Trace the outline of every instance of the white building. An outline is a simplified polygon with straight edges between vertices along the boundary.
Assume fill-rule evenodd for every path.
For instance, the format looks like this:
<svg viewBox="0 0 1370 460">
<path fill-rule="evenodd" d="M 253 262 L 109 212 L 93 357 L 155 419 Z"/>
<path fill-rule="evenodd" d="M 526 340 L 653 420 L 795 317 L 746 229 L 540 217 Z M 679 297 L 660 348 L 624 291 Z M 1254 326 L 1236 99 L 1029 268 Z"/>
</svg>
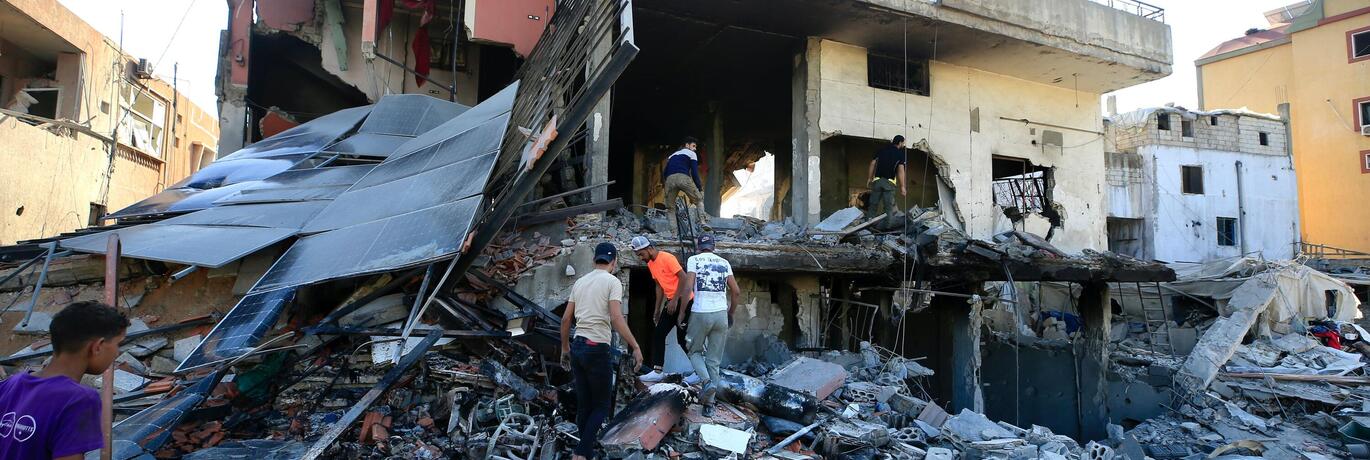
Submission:
<svg viewBox="0 0 1370 460">
<path fill-rule="evenodd" d="M 1116 115 L 1107 120 L 1108 243 L 1110 250 L 1135 257 L 1172 262 L 1198 262 L 1256 253 L 1268 259 L 1292 259 L 1299 236 L 1298 206 L 1295 173 L 1290 156 L 1286 124 L 1277 116 L 1228 110 L 1201 112 L 1165 106 Z"/>
</svg>

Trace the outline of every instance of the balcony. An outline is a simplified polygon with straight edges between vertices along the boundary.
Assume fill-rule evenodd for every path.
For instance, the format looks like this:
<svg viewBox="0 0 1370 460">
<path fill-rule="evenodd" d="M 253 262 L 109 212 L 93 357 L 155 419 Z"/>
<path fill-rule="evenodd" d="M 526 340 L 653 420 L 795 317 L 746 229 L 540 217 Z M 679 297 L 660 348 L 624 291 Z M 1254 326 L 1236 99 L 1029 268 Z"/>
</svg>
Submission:
<svg viewBox="0 0 1370 460">
<path fill-rule="evenodd" d="M 1108 6 L 1112 8 L 1163 23 L 1165 22 L 1165 13 L 1164 9 L 1144 2 L 1132 0 L 1089 0 L 1095 3 Z"/>
</svg>

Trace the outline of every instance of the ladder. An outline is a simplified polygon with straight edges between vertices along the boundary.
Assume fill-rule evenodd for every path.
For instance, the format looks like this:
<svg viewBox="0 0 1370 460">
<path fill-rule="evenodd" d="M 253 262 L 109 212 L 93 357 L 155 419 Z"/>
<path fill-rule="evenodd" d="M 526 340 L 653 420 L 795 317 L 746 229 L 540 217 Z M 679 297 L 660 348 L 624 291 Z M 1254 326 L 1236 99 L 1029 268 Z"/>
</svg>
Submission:
<svg viewBox="0 0 1370 460">
<path fill-rule="evenodd" d="M 1163 353 L 1167 355 L 1174 355 L 1174 350 L 1170 340 L 1169 331 L 1170 322 L 1159 282 L 1154 282 L 1149 284 L 1135 283 L 1137 291 L 1137 299 L 1142 309 L 1148 339 L 1149 349 L 1152 353 Z"/>
<path fill-rule="evenodd" d="M 690 215 L 690 208 L 686 203 L 683 197 L 677 196 L 675 203 L 674 209 L 677 219 L 677 235 L 681 245 L 682 259 L 687 259 L 691 256 L 697 253 L 696 242 L 696 227 Z"/>
</svg>

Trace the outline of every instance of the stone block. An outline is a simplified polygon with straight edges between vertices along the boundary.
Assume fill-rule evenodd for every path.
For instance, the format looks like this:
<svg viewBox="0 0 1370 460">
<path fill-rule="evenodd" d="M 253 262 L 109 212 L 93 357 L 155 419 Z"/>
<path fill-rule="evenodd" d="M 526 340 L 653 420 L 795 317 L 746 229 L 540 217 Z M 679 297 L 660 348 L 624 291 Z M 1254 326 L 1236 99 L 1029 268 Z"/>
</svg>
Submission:
<svg viewBox="0 0 1370 460">
<path fill-rule="evenodd" d="M 814 396 L 819 400 L 825 399 L 844 384 L 848 375 L 846 370 L 841 365 L 801 356 L 774 373 L 769 380 L 777 385 Z"/>
</svg>

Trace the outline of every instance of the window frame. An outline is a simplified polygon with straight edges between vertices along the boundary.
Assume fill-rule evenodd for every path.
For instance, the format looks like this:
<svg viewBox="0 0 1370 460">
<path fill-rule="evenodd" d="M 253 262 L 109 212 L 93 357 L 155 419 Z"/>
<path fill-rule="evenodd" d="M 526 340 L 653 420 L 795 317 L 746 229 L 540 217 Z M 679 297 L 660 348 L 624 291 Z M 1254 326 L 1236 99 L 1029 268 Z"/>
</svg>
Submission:
<svg viewBox="0 0 1370 460">
<path fill-rule="evenodd" d="M 1348 63 L 1353 63 L 1363 61 L 1370 60 L 1370 52 L 1361 56 L 1356 56 L 1355 51 L 1354 42 L 1356 37 L 1364 35 L 1370 41 L 1370 26 L 1360 28 L 1346 31 L 1347 49 L 1347 53 Z"/>
<path fill-rule="evenodd" d="M 871 88 L 929 97 L 931 93 L 930 62 L 926 59 L 902 58 L 879 54 L 868 50 L 866 54 L 867 76 L 866 85 Z M 902 66 L 905 73 L 903 82 L 906 87 L 902 87 L 898 85 L 886 84 L 874 77 L 878 75 L 877 69 L 886 65 L 897 67 Z M 917 70 L 909 71 L 911 66 L 917 66 Z"/>
<path fill-rule="evenodd" d="M 1209 117 L 1210 121 L 1210 126 L 1217 126 L 1218 124 L 1218 116 L 1214 115 L 1210 115 Z"/>
<path fill-rule="evenodd" d="M 135 149 L 158 159 L 164 158 L 166 147 L 165 139 L 169 136 L 166 117 L 170 109 L 170 105 L 155 93 L 140 86 L 125 82 L 118 95 L 118 103 L 117 122 L 123 127 L 128 127 L 129 142 L 116 138 L 116 142 Z M 149 127 L 150 149 L 133 145 L 133 137 L 134 133 L 131 128 L 134 122 L 146 123 Z M 152 114 L 144 114 L 136 108 L 139 96 L 145 96 L 151 103 Z M 156 116 L 159 105 L 162 112 L 161 120 Z M 125 111 L 130 116 L 124 116 Z"/>
<path fill-rule="evenodd" d="M 1239 227 L 1240 223 L 1237 217 L 1230 217 L 1216 216 L 1215 230 L 1216 242 L 1218 246 L 1234 247 L 1239 245 L 1240 234 Z M 1224 222 L 1231 222 L 1230 237 L 1225 239 L 1230 240 L 1224 245 Z"/>
<path fill-rule="evenodd" d="M 1358 153 L 1360 153 L 1361 165 L 1361 170 L 1362 174 L 1370 174 L 1370 150 L 1363 150 Z"/>
<path fill-rule="evenodd" d="M 1353 130 L 1356 134 L 1360 134 L 1362 129 L 1366 126 L 1370 126 L 1370 119 L 1364 117 L 1363 107 L 1370 107 L 1370 96 L 1358 98 L 1352 100 Z"/>
<path fill-rule="evenodd" d="M 1194 125 L 1193 121 L 1189 120 L 1181 119 L 1181 136 L 1184 138 L 1194 138 Z"/>
<path fill-rule="evenodd" d="M 1157 125 L 1157 129 L 1163 131 L 1171 131 L 1170 114 L 1167 112 L 1158 112 L 1156 116 Z M 1161 121 L 1164 120 L 1164 123 Z"/>
<path fill-rule="evenodd" d="M 1259 145 L 1264 146 L 1269 146 L 1269 133 L 1262 131 L 1258 131 L 1258 141 Z"/>
<path fill-rule="evenodd" d="M 1204 182 L 1203 165 L 1180 165 L 1181 169 L 1181 192 L 1185 195 L 1204 195 Z M 1187 183 L 1188 171 L 1192 169 L 1198 169 L 1198 183 L 1197 192 L 1191 191 L 1186 186 Z"/>
</svg>

